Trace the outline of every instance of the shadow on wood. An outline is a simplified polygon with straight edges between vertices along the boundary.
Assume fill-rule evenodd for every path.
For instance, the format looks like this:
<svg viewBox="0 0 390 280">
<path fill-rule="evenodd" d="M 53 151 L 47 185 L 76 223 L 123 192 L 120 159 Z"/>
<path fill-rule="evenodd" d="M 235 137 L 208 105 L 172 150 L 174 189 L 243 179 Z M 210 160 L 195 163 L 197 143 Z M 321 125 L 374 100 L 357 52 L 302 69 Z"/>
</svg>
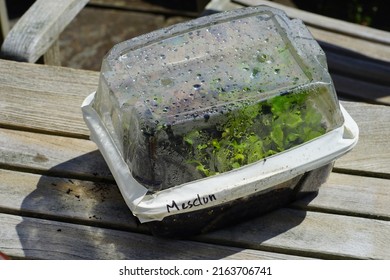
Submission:
<svg viewBox="0 0 390 280">
<path fill-rule="evenodd" d="M 102 162 L 102 157 L 98 151 L 94 151 L 62 163 L 52 168 L 40 176 L 35 189 L 25 197 L 20 208 L 22 219 L 16 226 L 17 232 L 26 258 L 30 259 L 39 258 L 44 250 L 47 259 L 201 259 L 208 258 L 219 259 L 233 257 L 243 250 L 221 246 L 224 242 L 211 242 L 221 245 L 194 242 L 189 239 L 164 239 L 150 235 L 147 226 L 140 224 L 127 207 L 115 183 L 105 176 L 97 176 L 97 174 L 109 174 L 108 167 L 104 164 L 94 164 L 95 168 L 90 168 L 91 162 Z M 299 211 L 298 215 L 279 221 L 276 229 L 267 216 L 259 217 L 253 225 L 254 230 L 261 231 L 262 240 L 267 240 L 300 224 L 305 217 L 305 211 Z M 82 177 L 79 173 L 73 175 L 78 178 L 63 178 L 65 173 L 71 177 L 76 166 L 85 173 Z M 210 238 L 208 234 L 190 238 L 206 240 Z M 214 231 L 210 236 L 218 236 L 218 231 Z M 225 227 L 223 231 L 229 231 L 229 227 Z"/>
</svg>

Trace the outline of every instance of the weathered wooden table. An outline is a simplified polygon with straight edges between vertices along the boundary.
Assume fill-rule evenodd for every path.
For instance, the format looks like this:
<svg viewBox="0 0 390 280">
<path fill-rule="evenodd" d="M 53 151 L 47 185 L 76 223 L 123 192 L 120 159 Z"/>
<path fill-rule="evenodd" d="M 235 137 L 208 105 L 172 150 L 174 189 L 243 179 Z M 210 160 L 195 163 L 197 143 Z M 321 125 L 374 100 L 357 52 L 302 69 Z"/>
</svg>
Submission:
<svg viewBox="0 0 390 280">
<path fill-rule="evenodd" d="M 360 127 L 360 140 L 354 150 L 337 161 L 328 182 L 322 186 L 317 196 L 308 197 L 281 209 L 241 224 L 185 240 L 172 240 L 153 237 L 147 231 L 146 227 L 138 224 L 126 206 L 110 173 L 106 164 L 94 143 L 89 140 L 89 132 L 83 122 L 80 106 L 86 96 L 97 89 L 98 73 L 94 72 L 0 60 L 0 250 L 13 258 L 42 259 L 300 259 L 304 258 L 345 259 L 390 259 L 390 107 L 350 102 L 342 102 Z"/>
</svg>

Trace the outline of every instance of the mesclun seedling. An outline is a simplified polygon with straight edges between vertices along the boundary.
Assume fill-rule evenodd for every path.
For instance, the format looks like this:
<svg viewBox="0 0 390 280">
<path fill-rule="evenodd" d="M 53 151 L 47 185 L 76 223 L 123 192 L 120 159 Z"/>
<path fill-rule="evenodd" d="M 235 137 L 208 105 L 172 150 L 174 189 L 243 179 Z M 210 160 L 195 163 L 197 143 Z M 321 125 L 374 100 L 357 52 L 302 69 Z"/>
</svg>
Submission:
<svg viewBox="0 0 390 280">
<path fill-rule="evenodd" d="M 320 136 L 327 132 L 322 120 L 322 116 L 309 100 L 310 92 L 302 91 L 298 93 L 291 93 L 280 95 L 265 101 L 244 106 L 240 109 L 227 113 L 224 121 L 213 128 L 193 130 L 185 135 L 183 139 L 186 144 L 188 158 L 187 163 L 195 165 L 197 170 L 205 177 L 225 172 L 258 161 L 267 157 L 284 151 Z"/>
</svg>

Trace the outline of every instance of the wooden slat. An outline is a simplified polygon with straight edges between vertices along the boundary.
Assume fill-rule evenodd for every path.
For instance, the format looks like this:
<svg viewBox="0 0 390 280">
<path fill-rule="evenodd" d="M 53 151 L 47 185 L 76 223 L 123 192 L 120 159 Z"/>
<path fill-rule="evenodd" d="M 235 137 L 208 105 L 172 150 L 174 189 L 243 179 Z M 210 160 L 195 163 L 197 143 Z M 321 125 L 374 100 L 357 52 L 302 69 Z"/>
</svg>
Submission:
<svg viewBox="0 0 390 280">
<path fill-rule="evenodd" d="M 356 174 L 369 174 L 389 179 L 390 169 L 390 147 L 389 143 L 390 135 L 390 106 L 372 105 L 362 103 L 350 102 L 343 102 L 343 104 L 352 117 L 357 123 L 359 127 L 359 141 L 353 150 L 336 161 L 335 168 L 339 171 L 353 172 Z"/>
<path fill-rule="evenodd" d="M 49 173 L 58 176 L 63 176 L 77 178 L 88 178 L 91 180 L 112 180 L 112 177 L 104 160 L 94 143 L 88 140 L 55 136 L 26 132 L 4 129 L 0 129 L 0 167 L 21 170 L 29 170 L 30 172 Z"/>
<path fill-rule="evenodd" d="M 48 176 L 43 176 L 35 174 L 0 169 L 0 212 L 17 214 L 21 216 L 31 216 L 38 217 L 42 219 L 50 219 L 103 227 L 140 232 L 148 231 L 145 226 L 140 226 L 125 203 L 116 184 L 89 181 Z"/>
<path fill-rule="evenodd" d="M 319 189 L 319 193 L 315 196 L 311 195 L 293 203 L 292 205 L 306 210 L 315 211 L 319 211 L 344 215 L 366 217 L 390 221 L 390 184 L 388 179 L 382 179 L 334 173 L 331 174 L 326 183 Z"/>
<path fill-rule="evenodd" d="M 0 79 L 0 127 L 20 127 L 24 129 L 48 133 L 88 138 L 89 132 L 83 120 L 80 107 L 85 97 L 97 89 L 99 73 L 95 72 L 59 67 L 51 67 L 39 65 L 0 60 L 0 70 L 1 74 Z"/>
<path fill-rule="evenodd" d="M 89 0 L 69 0 L 55 1 L 37 0 L 23 16 L 18 21 L 7 36 L 1 49 L 1 56 L 6 57 L 13 60 L 29 62 L 36 62 L 47 50 L 52 45 L 59 35 L 86 4 Z"/>
<path fill-rule="evenodd" d="M 344 258 L 351 259 L 390 259 L 390 248 L 388 245 L 390 241 L 390 222 L 386 221 L 336 215 L 282 208 L 257 219 L 249 221 L 233 227 L 210 233 L 203 237 L 202 241 L 215 242 L 224 242 L 233 246 L 264 250 L 271 250 L 274 252 L 286 252 L 321 258 L 340 259 Z"/>
<path fill-rule="evenodd" d="M 388 45 L 376 43 L 376 42 L 369 41 L 359 38 L 348 36 L 344 34 L 340 34 L 327 30 L 322 29 L 319 27 L 315 27 L 307 25 L 308 29 L 312 34 L 315 39 L 319 41 L 320 45 L 326 50 L 326 44 L 336 46 L 342 49 L 350 51 L 360 55 L 363 57 L 365 56 L 368 58 L 375 59 L 389 63 L 390 61 L 390 49 Z M 331 52 L 328 50 L 327 54 Z M 336 53 L 336 51 L 332 51 Z"/>
<path fill-rule="evenodd" d="M 44 63 L 44 64 L 48 65 L 61 66 L 60 48 L 58 40 L 52 44 L 52 45 L 46 52 L 43 57 Z"/>
<path fill-rule="evenodd" d="M 270 259 L 302 259 L 302 257 L 244 249 L 207 244 L 195 242 L 163 239 L 145 235 L 115 230 L 37 219 L 4 214 L 0 214 L 0 222 L 2 229 L 0 233 L 0 250 L 12 257 L 34 259 L 90 259 L 94 260 L 105 259 L 188 259 Z"/>
</svg>

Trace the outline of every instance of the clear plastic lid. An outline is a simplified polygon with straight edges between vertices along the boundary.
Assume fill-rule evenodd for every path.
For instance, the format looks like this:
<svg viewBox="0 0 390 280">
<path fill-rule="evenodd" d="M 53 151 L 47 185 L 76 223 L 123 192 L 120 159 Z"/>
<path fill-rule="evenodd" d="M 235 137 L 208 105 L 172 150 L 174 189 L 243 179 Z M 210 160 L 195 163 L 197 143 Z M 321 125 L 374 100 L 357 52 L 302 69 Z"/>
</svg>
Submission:
<svg viewBox="0 0 390 280">
<path fill-rule="evenodd" d="M 187 182 L 233 170 L 296 147 L 313 140 L 342 125 L 343 121 L 332 82 L 328 72 L 324 53 L 300 20 L 290 20 L 283 12 L 264 6 L 258 6 L 209 16 L 144 35 L 117 45 L 109 52 L 103 61 L 100 82 L 93 105 L 135 179 L 152 192 L 173 187 Z"/>
</svg>

